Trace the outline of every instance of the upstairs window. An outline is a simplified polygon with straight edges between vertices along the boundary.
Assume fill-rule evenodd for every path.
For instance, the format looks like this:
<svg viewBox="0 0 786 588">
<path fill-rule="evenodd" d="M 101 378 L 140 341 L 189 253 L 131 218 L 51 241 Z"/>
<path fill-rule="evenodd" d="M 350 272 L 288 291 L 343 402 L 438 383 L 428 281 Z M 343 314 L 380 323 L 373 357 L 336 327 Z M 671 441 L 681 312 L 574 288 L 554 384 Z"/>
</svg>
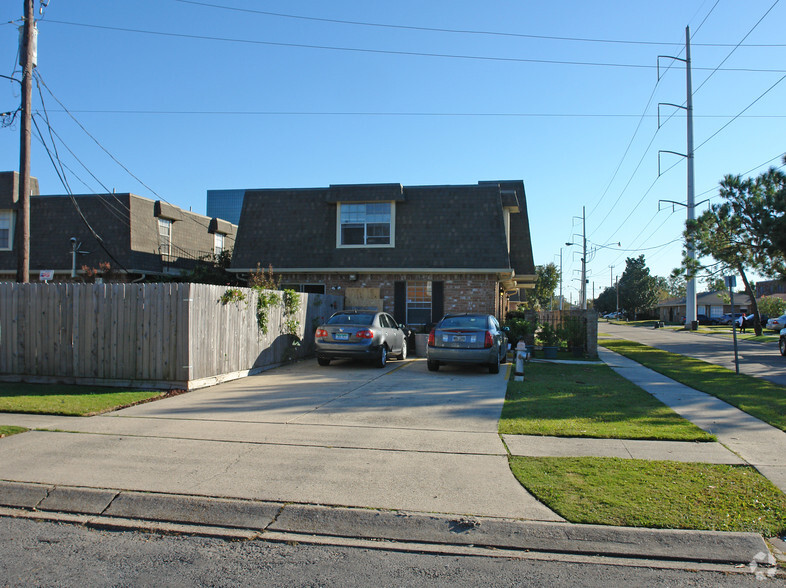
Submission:
<svg viewBox="0 0 786 588">
<path fill-rule="evenodd" d="M 158 220 L 159 238 L 160 252 L 162 256 L 170 256 L 171 254 L 172 221 L 167 219 L 159 218 Z"/>
<path fill-rule="evenodd" d="M 339 203 L 339 246 L 393 246 L 393 205 L 389 202 L 375 202 L 371 203 Z"/>
<path fill-rule="evenodd" d="M 2 210 L 0 213 L 0 250 L 11 250 L 13 247 L 14 211 L 6 210 Z"/>
<path fill-rule="evenodd" d="M 220 255 L 224 251 L 225 245 L 225 235 L 222 233 L 214 233 L 214 255 Z"/>
</svg>

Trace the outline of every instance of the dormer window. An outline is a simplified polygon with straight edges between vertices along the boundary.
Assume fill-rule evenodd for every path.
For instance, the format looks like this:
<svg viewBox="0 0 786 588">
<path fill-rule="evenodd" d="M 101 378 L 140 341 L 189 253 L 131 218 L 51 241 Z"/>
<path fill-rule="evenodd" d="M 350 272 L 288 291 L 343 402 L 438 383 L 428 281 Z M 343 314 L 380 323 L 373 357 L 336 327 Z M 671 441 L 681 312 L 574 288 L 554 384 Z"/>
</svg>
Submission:
<svg viewBox="0 0 786 588">
<path fill-rule="evenodd" d="M 368 202 L 364 203 L 338 203 L 338 247 L 390 247 L 394 245 L 394 204 L 390 202 Z"/>
<path fill-rule="evenodd" d="M 10 210 L 0 210 L 0 250 L 13 250 L 14 225 L 14 212 Z"/>
<path fill-rule="evenodd" d="M 172 227 L 172 221 L 164 218 L 158 218 L 159 246 L 160 252 L 162 256 L 171 256 Z"/>
</svg>

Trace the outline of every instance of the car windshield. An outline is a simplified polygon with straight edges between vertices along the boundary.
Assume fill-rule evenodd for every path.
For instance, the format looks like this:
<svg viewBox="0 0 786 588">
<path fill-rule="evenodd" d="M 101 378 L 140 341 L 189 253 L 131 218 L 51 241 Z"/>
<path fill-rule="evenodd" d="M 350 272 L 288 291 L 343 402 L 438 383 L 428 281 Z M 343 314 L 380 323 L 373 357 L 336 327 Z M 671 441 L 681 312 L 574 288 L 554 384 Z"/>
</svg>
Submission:
<svg viewBox="0 0 786 588">
<path fill-rule="evenodd" d="M 366 326 L 373 324 L 374 314 L 336 314 L 329 319 L 327 324 L 361 325 Z"/>
<path fill-rule="evenodd" d="M 455 317 L 448 317 L 443 320 L 440 325 L 440 328 L 444 329 L 455 328 L 466 328 L 487 329 L 487 318 L 484 316 L 457 316 Z"/>
</svg>

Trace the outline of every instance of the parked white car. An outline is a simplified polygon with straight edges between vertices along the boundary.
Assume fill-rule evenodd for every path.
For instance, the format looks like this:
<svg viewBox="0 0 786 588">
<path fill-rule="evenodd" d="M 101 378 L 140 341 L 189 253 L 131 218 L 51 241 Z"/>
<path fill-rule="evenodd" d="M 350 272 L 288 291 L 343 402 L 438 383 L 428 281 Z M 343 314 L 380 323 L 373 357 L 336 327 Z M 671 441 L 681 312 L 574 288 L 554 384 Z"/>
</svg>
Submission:
<svg viewBox="0 0 786 588">
<path fill-rule="evenodd" d="M 768 320 L 765 328 L 771 330 L 780 332 L 782 329 L 786 328 L 786 315 L 782 315 L 778 317 Z"/>
</svg>

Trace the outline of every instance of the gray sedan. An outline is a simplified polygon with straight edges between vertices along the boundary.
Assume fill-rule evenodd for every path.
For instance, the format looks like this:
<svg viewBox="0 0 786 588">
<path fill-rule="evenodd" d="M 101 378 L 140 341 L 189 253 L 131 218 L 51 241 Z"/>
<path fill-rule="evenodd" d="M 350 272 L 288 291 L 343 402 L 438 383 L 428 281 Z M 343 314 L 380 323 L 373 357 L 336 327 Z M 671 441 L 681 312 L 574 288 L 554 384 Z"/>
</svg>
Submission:
<svg viewBox="0 0 786 588">
<path fill-rule="evenodd" d="M 494 316 L 482 314 L 464 314 L 460 315 L 447 315 L 434 327 L 429 336 L 427 351 L 427 369 L 436 372 L 441 364 L 480 364 L 488 366 L 489 373 L 498 373 L 500 364 L 507 362 L 507 334 L 501 327 Z"/>
<path fill-rule="evenodd" d="M 407 358 L 407 341 L 403 329 L 388 313 L 369 311 L 341 311 L 332 315 L 327 322 L 316 329 L 315 338 L 317 359 L 320 366 L 328 366 L 333 359 L 358 359 L 371 360 L 379 367 L 385 367 L 389 354 L 402 360 Z"/>
</svg>

